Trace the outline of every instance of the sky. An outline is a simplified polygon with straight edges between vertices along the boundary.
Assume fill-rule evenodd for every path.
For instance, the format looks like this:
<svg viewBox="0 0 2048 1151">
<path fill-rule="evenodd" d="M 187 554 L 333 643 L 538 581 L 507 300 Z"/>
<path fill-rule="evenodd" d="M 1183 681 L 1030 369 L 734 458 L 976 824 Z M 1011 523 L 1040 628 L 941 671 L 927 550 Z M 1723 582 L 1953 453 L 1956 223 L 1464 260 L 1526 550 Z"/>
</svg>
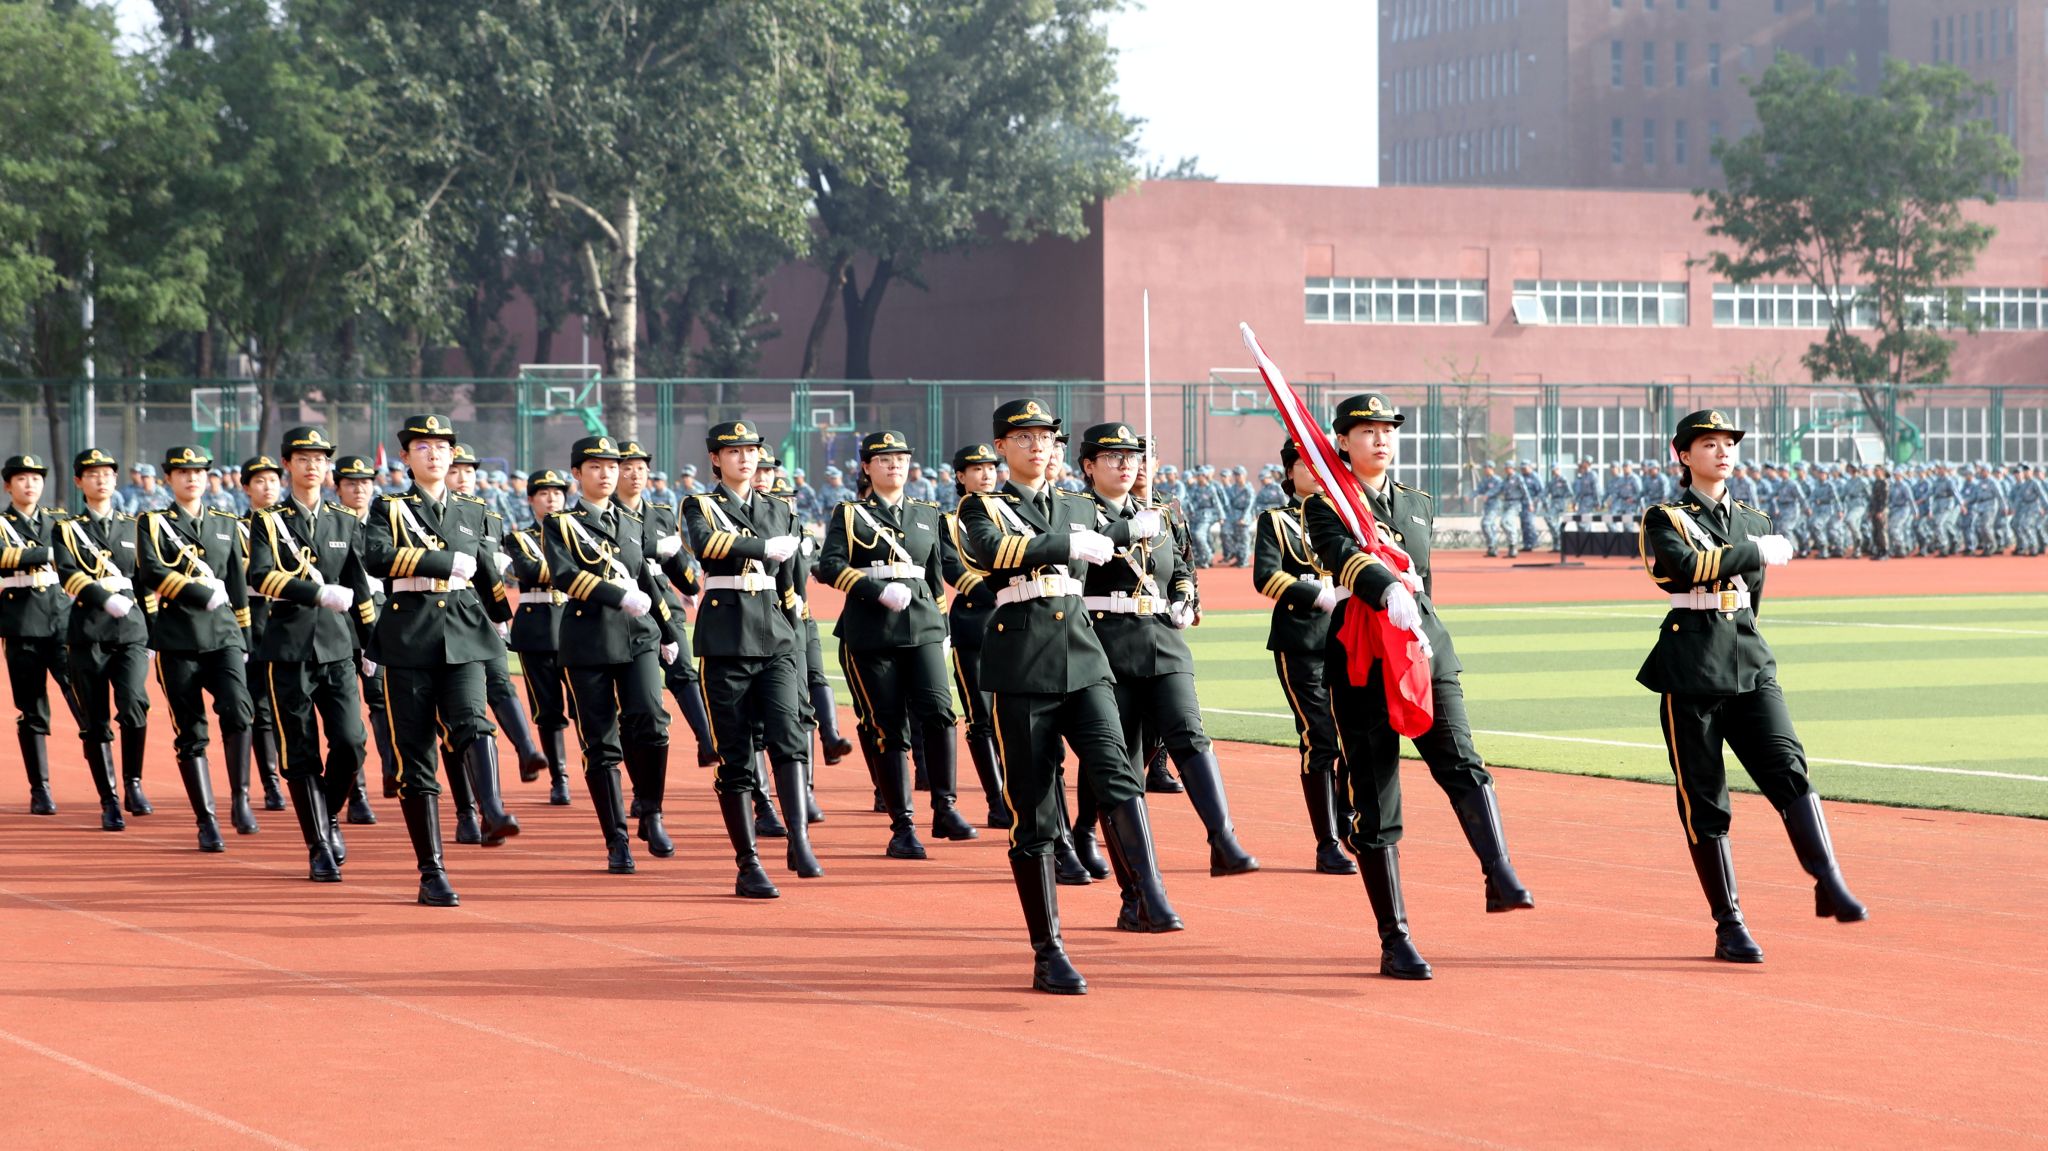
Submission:
<svg viewBox="0 0 2048 1151">
<path fill-rule="evenodd" d="M 1112 43 L 1119 53 L 1118 97 L 1126 113 L 1144 119 L 1140 147 L 1144 156 L 1170 165 L 1186 155 L 1199 157 L 1201 170 L 1227 182 L 1344 185 L 1371 185 L 1377 178 L 1377 3 L 1369 0 L 1136 0 L 1109 21 Z M 155 12 L 149 0 L 115 0 L 120 23 L 126 34 L 136 37 L 154 26 Z"/>
</svg>

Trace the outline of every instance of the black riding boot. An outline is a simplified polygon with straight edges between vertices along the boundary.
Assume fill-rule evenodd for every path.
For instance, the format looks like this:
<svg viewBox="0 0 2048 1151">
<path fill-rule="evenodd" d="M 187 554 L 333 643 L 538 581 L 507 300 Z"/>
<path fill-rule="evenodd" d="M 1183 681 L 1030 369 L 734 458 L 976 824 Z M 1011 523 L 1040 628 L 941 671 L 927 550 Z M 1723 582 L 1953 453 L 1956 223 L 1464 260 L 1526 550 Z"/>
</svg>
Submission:
<svg viewBox="0 0 2048 1151">
<path fill-rule="evenodd" d="M 126 826 L 118 796 L 115 766 L 113 760 L 113 746 L 111 742 L 90 741 L 83 743 L 84 758 L 101 805 L 101 825 L 103 831 L 122 831 Z"/>
<path fill-rule="evenodd" d="M 18 739 L 30 792 L 30 814 L 35 815 L 53 815 L 58 812 L 50 791 L 46 736 L 18 728 Z"/>
<path fill-rule="evenodd" d="M 808 831 L 809 822 L 805 808 L 804 763 L 792 761 L 775 765 L 773 770 L 787 833 L 786 866 L 799 877 L 808 879 L 822 876 L 824 872 L 811 847 Z"/>
<path fill-rule="evenodd" d="M 812 824 L 824 822 L 826 818 L 816 799 L 815 790 L 815 762 L 807 757 L 805 765 L 805 808 L 807 821 Z"/>
<path fill-rule="evenodd" d="M 1824 918 L 1832 917 L 1842 922 L 1858 922 L 1868 918 L 1867 908 L 1849 891 L 1839 870 L 1827 825 L 1817 795 L 1810 793 L 1797 800 L 1782 815 L 1800 864 L 1815 881 L 1816 916 Z"/>
<path fill-rule="evenodd" d="M 485 737 L 473 740 L 463 752 L 463 767 L 475 798 L 481 822 L 481 840 L 484 847 L 498 846 L 506 839 L 518 835 L 521 829 L 517 819 L 505 809 L 502 799 L 497 748 L 494 738 Z"/>
<path fill-rule="evenodd" d="M 915 834 L 909 757 L 904 750 L 898 749 L 881 755 L 878 760 L 877 771 L 885 803 L 889 808 L 891 835 L 885 854 L 892 858 L 914 860 L 927 858 L 926 849 Z"/>
<path fill-rule="evenodd" d="M 264 796 L 263 809 L 271 811 L 285 811 L 285 799 L 283 794 L 279 760 L 280 754 L 279 733 L 274 730 L 267 733 L 253 732 L 252 747 Z"/>
<path fill-rule="evenodd" d="M 1382 949 L 1380 974 L 1402 980 L 1426 980 L 1432 978 L 1432 969 L 1415 948 L 1409 933 L 1400 879 L 1398 847 L 1391 845 L 1365 850 L 1359 858 L 1363 880 L 1376 921 Z"/>
<path fill-rule="evenodd" d="M 1705 837 L 1690 846 L 1691 858 L 1716 925 L 1715 958 L 1734 963 L 1761 963 L 1764 958 L 1763 952 L 1748 931 L 1740 908 L 1731 851 L 1727 836 Z"/>
<path fill-rule="evenodd" d="M 231 788 L 231 822 L 237 834 L 244 835 L 258 834 L 260 828 L 251 806 L 249 788 L 255 732 L 251 729 L 239 732 L 222 734 L 221 740 Z"/>
<path fill-rule="evenodd" d="M 300 778 L 285 781 L 309 855 L 309 880 L 315 882 L 338 882 L 342 879 L 328 836 L 330 820 L 323 789 L 310 780 Z"/>
<path fill-rule="evenodd" d="M 405 824 L 415 852 L 420 879 L 416 902 L 429 906 L 450 907 L 459 905 L 459 898 L 448 882 L 443 865 L 439 804 L 439 794 L 414 794 L 400 797 L 400 802 Z"/>
<path fill-rule="evenodd" d="M 571 802 L 566 764 L 565 730 L 558 728 L 542 733 L 542 745 L 548 760 L 548 770 L 551 782 L 549 804 L 557 806 L 569 806 Z"/>
<path fill-rule="evenodd" d="M 1075 995 L 1086 994 L 1086 982 L 1073 966 L 1064 951 L 1059 922 L 1056 880 L 1051 856 L 1039 856 L 1022 859 L 1011 857 L 1011 869 L 1026 921 L 1029 938 L 1034 954 L 1033 989 L 1052 994 Z"/>
<path fill-rule="evenodd" d="M 979 831 L 959 813 L 956 805 L 957 787 L 957 757 L 955 745 L 955 729 L 951 725 L 931 727 L 922 732 L 921 743 L 930 784 L 929 793 L 933 816 L 932 833 L 935 838 L 956 841 L 977 839 Z"/>
<path fill-rule="evenodd" d="M 1145 787 L 1147 794 L 1178 794 L 1185 790 L 1181 781 L 1169 770 L 1165 748 L 1161 745 L 1154 747 L 1148 760 Z"/>
<path fill-rule="evenodd" d="M 809 684 L 810 697 L 818 726 L 820 740 L 827 766 L 835 765 L 854 750 L 853 743 L 843 738 L 838 727 L 838 715 L 829 684 L 821 682 Z"/>
<path fill-rule="evenodd" d="M 1084 785 L 1078 787 L 1071 822 L 1071 840 L 1075 857 L 1093 880 L 1105 879 L 1111 875 L 1112 868 L 1099 849 L 1097 832 L 1098 816 L 1095 798 L 1091 790 Z"/>
<path fill-rule="evenodd" d="M 120 732 L 121 764 L 124 792 L 124 804 L 127 814 L 141 816 L 153 815 L 153 806 L 144 791 L 142 783 L 144 763 L 147 755 L 146 728 L 121 728 Z"/>
<path fill-rule="evenodd" d="M 1062 885 L 1082 886 L 1092 883 L 1094 876 L 1078 856 L 1062 780 L 1057 774 L 1052 782 L 1055 800 L 1056 820 L 1053 855 L 1057 882 Z"/>
<path fill-rule="evenodd" d="M 179 759 L 179 771 L 198 827 L 198 845 L 201 852 L 217 853 L 225 850 L 215 818 L 214 801 L 209 768 L 205 757 L 200 755 Z"/>
<path fill-rule="evenodd" d="M 1357 873 L 1357 864 L 1342 850 L 1331 774 L 1325 770 L 1302 773 L 1301 782 L 1312 829 L 1316 839 L 1316 871 L 1323 874 L 1348 875 Z"/>
<path fill-rule="evenodd" d="M 765 754 L 756 752 L 753 762 L 756 784 L 752 794 L 756 836 L 760 838 L 786 838 L 789 833 L 775 810 L 777 798 L 774 779 Z"/>
<path fill-rule="evenodd" d="M 482 835 L 478 824 L 476 801 L 469 778 L 460 757 L 443 748 L 441 754 L 444 775 L 447 781 L 447 793 L 455 808 L 456 820 L 456 842 L 460 845 L 476 845 L 482 843 Z"/>
<path fill-rule="evenodd" d="M 669 745 L 665 743 L 631 749 L 626 752 L 627 769 L 632 776 L 636 793 L 641 797 L 641 812 L 636 829 L 637 837 L 648 845 L 650 853 L 659 859 L 673 857 L 677 849 L 665 828 L 663 814 Z"/>
<path fill-rule="evenodd" d="M 976 736 L 970 734 L 967 739 L 967 747 L 983 791 L 988 811 L 986 826 L 992 829 L 1009 829 L 1012 825 L 1012 818 L 1003 794 L 1003 782 L 994 738 L 987 735 Z"/>
<path fill-rule="evenodd" d="M 1235 836 L 1219 762 L 1213 751 L 1174 753 L 1174 760 L 1189 799 L 1205 826 L 1210 850 L 1210 871 L 1212 876 L 1235 875 L 1259 870 L 1259 862 L 1242 848 Z"/>
<path fill-rule="evenodd" d="M 761 866 L 757 850 L 750 801 L 746 793 L 718 792 L 718 798 L 721 815 L 734 850 L 738 870 L 735 887 L 735 894 L 745 898 L 768 899 L 779 897 L 779 892 Z"/>
<path fill-rule="evenodd" d="M 607 870 L 614 874 L 632 874 L 636 868 L 630 846 L 630 837 L 627 830 L 627 813 L 621 787 L 619 768 L 615 765 L 603 768 L 587 768 L 583 775 L 607 849 Z"/>
<path fill-rule="evenodd" d="M 498 726 L 515 749 L 521 783 L 535 782 L 547 768 L 548 762 L 535 740 L 533 731 L 523 708 L 514 695 L 488 701 Z"/>
<path fill-rule="evenodd" d="M 706 713 L 702 694 L 693 681 L 683 690 L 672 692 L 678 703 L 678 708 L 691 732 L 697 751 L 697 763 L 700 768 L 717 767 L 720 761 Z"/>
<path fill-rule="evenodd" d="M 1124 931 L 1159 933 L 1185 929 L 1183 922 L 1170 905 L 1157 866 L 1144 797 L 1138 795 L 1108 810 L 1101 821 L 1105 840 L 1124 900 L 1115 926 Z"/>
<path fill-rule="evenodd" d="M 1453 806 L 1469 844 L 1481 864 L 1485 880 L 1486 909 L 1490 914 L 1535 907 L 1533 896 L 1521 883 L 1510 861 L 1504 838 L 1495 789 L 1488 783 Z"/>
<path fill-rule="evenodd" d="M 378 818 L 368 799 L 366 765 L 359 765 L 351 784 L 347 801 L 346 822 L 352 825 L 373 825 L 378 822 Z"/>
</svg>

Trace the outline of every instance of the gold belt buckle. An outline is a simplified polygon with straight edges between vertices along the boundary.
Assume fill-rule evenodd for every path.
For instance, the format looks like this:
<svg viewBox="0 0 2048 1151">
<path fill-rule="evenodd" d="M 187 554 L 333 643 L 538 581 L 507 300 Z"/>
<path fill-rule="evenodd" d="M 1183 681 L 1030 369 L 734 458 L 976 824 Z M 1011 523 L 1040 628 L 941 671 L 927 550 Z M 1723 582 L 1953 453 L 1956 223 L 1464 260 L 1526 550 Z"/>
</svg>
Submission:
<svg viewBox="0 0 2048 1151">
<path fill-rule="evenodd" d="M 1719 592 L 1719 611 L 1731 613 L 1738 610 L 1738 592 L 1732 588 Z"/>
<path fill-rule="evenodd" d="M 751 571 L 741 574 L 741 590 L 748 593 L 757 593 L 762 590 L 762 577 L 760 573 Z"/>
<path fill-rule="evenodd" d="M 1042 597 L 1050 597 L 1062 594 L 1062 589 L 1059 575 L 1055 573 L 1041 573 L 1035 580 Z"/>
<path fill-rule="evenodd" d="M 1155 601 L 1152 596 L 1142 594 L 1135 597 L 1135 607 L 1138 614 L 1145 615 L 1155 614 Z"/>
</svg>

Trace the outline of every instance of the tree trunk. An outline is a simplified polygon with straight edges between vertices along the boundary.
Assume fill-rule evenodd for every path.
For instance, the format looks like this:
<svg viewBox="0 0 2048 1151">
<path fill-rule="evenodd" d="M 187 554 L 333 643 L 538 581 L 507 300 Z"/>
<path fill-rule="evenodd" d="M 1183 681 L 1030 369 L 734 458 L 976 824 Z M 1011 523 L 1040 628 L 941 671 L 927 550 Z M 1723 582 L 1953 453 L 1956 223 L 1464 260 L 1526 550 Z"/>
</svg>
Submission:
<svg viewBox="0 0 2048 1151">
<path fill-rule="evenodd" d="M 67 457 L 63 436 L 61 413 L 65 408 L 63 391 L 69 384 L 55 382 L 44 383 L 45 401 L 44 405 L 50 446 L 48 454 L 54 472 L 58 471 L 54 463 Z M 46 505 L 54 506 L 62 502 L 57 489 L 53 484 L 46 486 Z"/>
<path fill-rule="evenodd" d="M 856 276 L 850 267 L 846 272 L 842 288 L 846 334 L 845 379 L 872 380 L 871 351 L 873 332 L 883 298 L 893 274 L 893 258 L 884 256 L 878 260 L 865 293 L 858 288 Z"/>
<path fill-rule="evenodd" d="M 802 379 L 813 379 L 821 358 L 824 340 L 829 328 L 835 303 L 847 274 L 848 254 L 842 253 L 835 256 L 826 272 L 826 280 L 819 304 L 807 335 L 798 377 Z"/>
<path fill-rule="evenodd" d="M 199 334 L 194 376 L 200 379 L 212 379 L 214 347 L 214 326 L 209 317 L 209 321 Z"/>
<path fill-rule="evenodd" d="M 607 427 L 616 438 L 639 439 L 637 389 L 638 289 L 637 271 L 639 210 L 636 194 L 629 191 L 620 198 L 617 224 L 618 246 L 610 277 L 612 304 L 607 343 Z"/>
<path fill-rule="evenodd" d="M 536 332 L 534 358 L 531 362 L 538 364 L 547 364 L 552 362 L 552 346 L 559 324 L 549 324 L 538 327 Z"/>
</svg>

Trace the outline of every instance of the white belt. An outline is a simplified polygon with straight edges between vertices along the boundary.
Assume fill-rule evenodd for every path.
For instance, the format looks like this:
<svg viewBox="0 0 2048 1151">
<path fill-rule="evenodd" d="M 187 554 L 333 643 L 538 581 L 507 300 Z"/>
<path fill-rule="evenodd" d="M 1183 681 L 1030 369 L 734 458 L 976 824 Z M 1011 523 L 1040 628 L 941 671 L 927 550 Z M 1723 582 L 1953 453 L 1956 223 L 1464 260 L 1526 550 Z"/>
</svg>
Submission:
<svg viewBox="0 0 2048 1151">
<path fill-rule="evenodd" d="M 1320 589 L 1325 586 L 1319 578 L 1314 576 L 1304 576 L 1297 578 L 1299 583 Z M 1331 589 L 1339 602 L 1351 598 L 1354 594 L 1350 589 L 1339 586 Z"/>
<path fill-rule="evenodd" d="M 924 579 L 926 572 L 923 566 L 906 563 L 873 563 L 862 568 L 869 576 L 880 579 L 902 578 L 911 579 Z"/>
<path fill-rule="evenodd" d="M 995 603 L 1000 606 L 1044 598 L 1082 595 L 1083 583 L 1062 572 L 1056 573 L 1050 572 L 1034 577 L 1014 577 L 1012 584 L 996 592 Z"/>
<path fill-rule="evenodd" d="M 527 602 L 526 597 L 535 597 L 546 596 L 549 603 L 555 606 L 562 606 L 568 601 L 566 594 L 550 587 L 540 586 L 521 587 L 522 603 Z M 538 606 L 537 598 L 533 603 Z"/>
<path fill-rule="evenodd" d="M 1746 590 L 1733 589 L 1717 592 L 1705 589 L 1683 593 L 1674 593 L 1669 596 L 1672 608 L 1708 611 L 1733 612 L 1751 606 L 1751 593 Z"/>
<path fill-rule="evenodd" d="M 383 580 L 375 577 L 368 577 L 368 583 L 373 594 L 382 594 L 385 589 Z"/>
<path fill-rule="evenodd" d="M 390 586 L 391 592 L 421 592 L 436 593 L 471 588 L 471 582 L 466 578 L 452 576 L 444 580 L 425 577 L 404 577 L 392 580 Z"/>
<path fill-rule="evenodd" d="M 1133 596 L 1126 593 L 1113 593 L 1108 596 L 1084 596 L 1084 605 L 1088 610 L 1118 614 L 1159 615 L 1168 614 L 1171 602 L 1163 597 L 1147 594 Z"/>
<path fill-rule="evenodd" d="M 105 577 L 98 581 L 105 590 L 116 593 L 122 593 L 131 591 L 133 587 L 131 580 L 124 576 L 113 575 Z"/>
<path fill-rule="evenodd" d="M 0 588 L 37 588 L 53 586 L 58 582 L 54 573 L 44 569 L 39 569 L 33 572 L 0 577 Z"/>
<path fill-rule="evenodd" d="M 717 575 L 704 577 L 701 582 L 705 590 L 735 590 L 751 594 L 772 590 L 774 586 L 774 579 L 766 574 L 759 572 L 748 572 L 741 575 Z"/>
</svg>

